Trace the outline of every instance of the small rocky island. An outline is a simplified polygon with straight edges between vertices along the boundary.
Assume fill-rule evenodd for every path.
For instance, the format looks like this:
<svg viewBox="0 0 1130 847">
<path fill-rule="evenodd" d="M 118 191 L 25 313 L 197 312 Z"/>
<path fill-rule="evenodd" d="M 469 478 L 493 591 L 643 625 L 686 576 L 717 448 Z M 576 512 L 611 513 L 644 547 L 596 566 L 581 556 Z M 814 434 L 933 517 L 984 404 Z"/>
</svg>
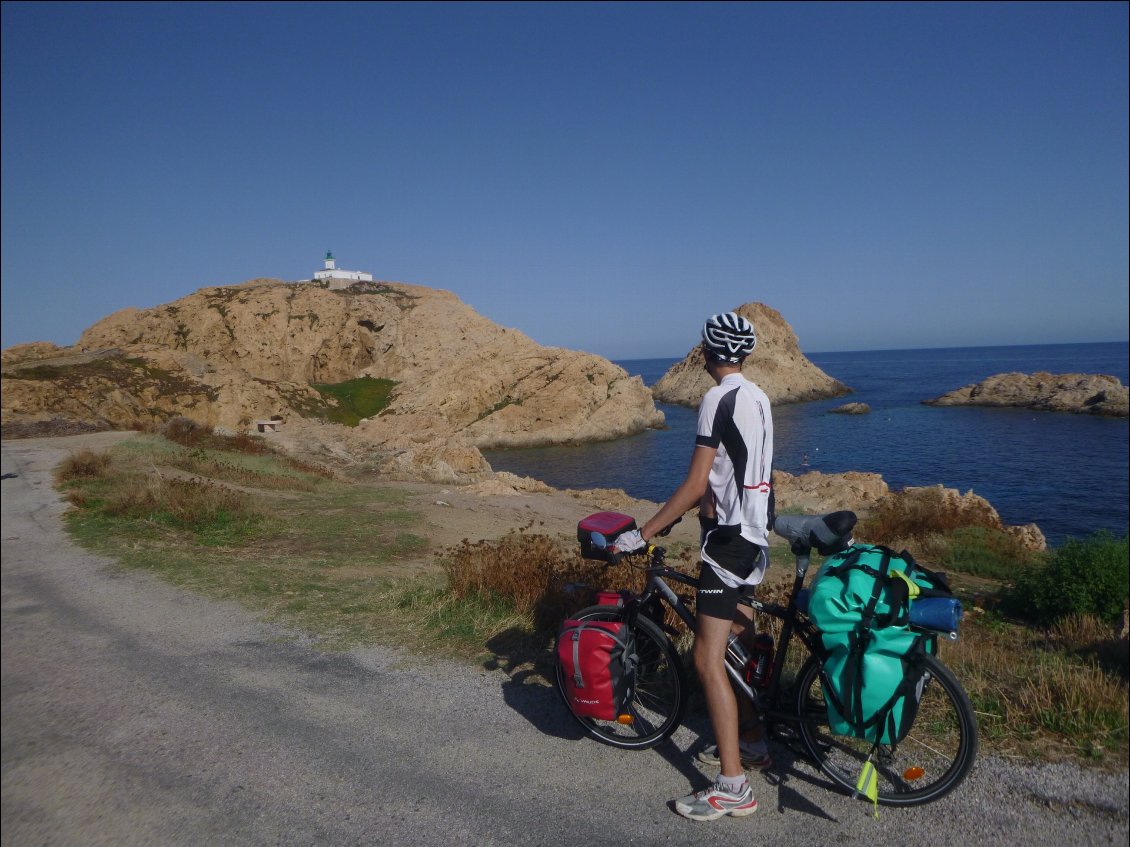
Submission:
<svg viewBox="0 0 1130 847">
<path fill-rule="evenodd" d="M 851 394 L 852 389 L 826 374 L 801 352 L 796 334 L 780 313 L 765 304 L 753 302 L 741 306 L 734 310 L 752 323 L 758 339 L 756 348 L 743 364 L 743 374 L 761 388 L 773 403 L 788 404 Z M 652 388 L 656 401 L 678 405 L 697 407 L 705 393 L 714 383 L 703 367 L 703 362 L 697 342 L 684 359 L 674 365 Z"/>
<path fill-rule="evenodd" d="M 938 406 L 966 405 L 1023 408 L 1045 411 L 1055 411 L 1118 417 L 1128 417 L 1128 388 L 1114 376 L 1089 374 L 1052 374 L 1045 372 L 1030 374 L 1012 372 L 991 376 L 981 382 L 952 391 L 934 399 L 923 401 L 925 405 Z"/>
<path fill-rule="evenodd" d="M 854 415 L 862 415 L 869 414 L 871 410 L 868 404 L 860 402 L 852 402 L 828 410 L 831 414 Z"/>
</svg>

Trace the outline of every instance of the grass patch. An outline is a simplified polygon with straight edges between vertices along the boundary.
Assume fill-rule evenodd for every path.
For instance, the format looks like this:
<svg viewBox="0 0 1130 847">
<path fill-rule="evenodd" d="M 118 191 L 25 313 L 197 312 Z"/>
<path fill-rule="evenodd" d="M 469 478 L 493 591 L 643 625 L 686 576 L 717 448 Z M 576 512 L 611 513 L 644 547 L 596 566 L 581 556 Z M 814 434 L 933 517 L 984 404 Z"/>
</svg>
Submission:
<svg viewBox="0 0 1130 847">
<path fill-rule="evenodd" d="M 363 484 L 341 482 L 293 468 L 284 457 L 222 450 L 218 445 L 186 447 L 158 436 L 139 436 L 110 449 L 102 476 L 72 476 L 60 484 L 72 507 L 66 525 L 77 542 L 118 559 L 123 565 L 156 573 L 179 585 L 216 597 L 238 601 L 274 619 L 314 633 L 322 645 L 338 648 L 371 641 L 397 625 L 395 592 L 406 587 L 430 555 L 418 514 L 405 506 L 403 495 Z"/>
<path fill-rule="evenodd" d="M 978 716 L 982 738 L 986 748 L 1002 754 L 1050 760 L 1071 759 L 1125 766 L 1127 759 L 1127 687 L 1124 660 L 1099 661 L 1095 645 L 1112 643 L 1109 627 L 1102 635 L 1076 619 L 1074 633 L 1087 632 L 1083 638 L 1073 637 L 1071 630 L 1049 631 L 1035 630 L 986 614 L 966 620 L 958 643 L 943 645 L 942 659 L 952 668 L 968 692 Z"/>
<path fill-rule="evenodd" d="M 996 529 L 978 526 L 956 528 L 941 536 L 935 536 L 923 543 L 927 550 L 925 554 L 939 568 L 945 571 L 957 571 L 974 576 L 998 580 L 1012 580 L 1019 570 L 1037 560 L 1036 556 L 1029 551 L 1019 548 L 1014 538 Z"/>
<path fill-rule="evenodd" d="M 350 426 L 356 426 L 362 419 L 374 416 L 387 407 L 391 393 L 397 383 L 391 380 L 368 377 L 363 377 L 334 384 L 311 384 L 326 401 L 324 408 L 315 411 L 318 416 L 330 421 Z"/>
</svg>

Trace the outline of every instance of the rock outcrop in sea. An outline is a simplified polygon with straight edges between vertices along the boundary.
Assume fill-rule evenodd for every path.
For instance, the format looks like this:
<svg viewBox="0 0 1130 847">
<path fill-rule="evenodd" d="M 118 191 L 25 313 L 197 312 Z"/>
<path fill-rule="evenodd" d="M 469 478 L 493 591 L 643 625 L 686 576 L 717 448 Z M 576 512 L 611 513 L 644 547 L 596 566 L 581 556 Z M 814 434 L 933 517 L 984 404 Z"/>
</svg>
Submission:
<svg viewBox="0 0 1130 847">
<path fill-rule="evenodd" d="M 978 383 L 949 392 L 937 398 L 923 401 L 926 405 L 937 406 L 965 405 L 1026 408 L 1035 410 L 1126 417 L 1130 414 L 1130 401 L 1127 388 L 1115 376 L 1073 373 L 1056 375 L 1045 372 L 1027 374 L 1011 372 L 994 375 Z"/>
<path fill-rule="evenodd" d="M 743 374 L 759 386 L 773 403 L 794 403 L 849 394 L 853 390 L 829 376 L 803 355 L 795 333 L 779 312 L 761 303 L 754 302 L 743 305 L 734 310 L 752 323 L 758 340 L 756 348 L 743 365 Z M 653 387 L 654 398 L 660 402 L 697 407 L 703 396 L 714 383 L 703 367 L 703 361 L 697 343 L 682 361 L 675 364 Z"/>
<path fill-rule="evenodd" d="M 860 402 L 852 402 L 829 410 L 830 414 L 853 415 L 863 415 L 871 413 L 871 409 L 868 404 Z"/>
<path fill-rule="evenodd" d="M 247 431 L 258 420 L 280 417 L 283 432 L 359 456 L 394 476 L 464 482 L 491 474 L 478 448 L 562 444 L 613 439 L 664 424 L 642 379 L 596 355 L 539 345 L 525 335 L 485 319 L 450 292 L 399 283 L 362 283 L 331 292 L 322 284 L 256 280 L 239 285 L 205 288 L 177 301 L 150 309 L 125 309 L 98 322 L 85 331 L 74 348 L 38 343 L 10 348 L 3 353 L 3 424 L 68 419 L 106 428 L 128 428 L 156 424 L 178 415 L 230 431 Z M 350 426 L 329 422 L 340 403 L 329 389 L 367 376 L 390 392 L 383 410 Z"/>
</svg>

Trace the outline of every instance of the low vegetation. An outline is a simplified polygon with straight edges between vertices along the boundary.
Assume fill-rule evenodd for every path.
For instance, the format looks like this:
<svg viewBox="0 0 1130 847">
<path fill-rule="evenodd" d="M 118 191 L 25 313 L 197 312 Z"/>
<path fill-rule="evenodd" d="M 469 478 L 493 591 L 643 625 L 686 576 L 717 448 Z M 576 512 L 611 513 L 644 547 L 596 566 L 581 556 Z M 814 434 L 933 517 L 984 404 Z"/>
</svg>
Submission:
<svg viewBox="0 0 1130 847">
<path fill-rule="evenodd" d="M 940 489 L 927 488 L 893 494 L 880 500 L 870 514 L 861 521 L 856 533 L 860 539 L 889 546 L 896 550 L 910 549 L 917 558 L 930 561 L 934 567 L 997 580 L 1009 579 L 1022 566 L 1037 561 L 1038 555 L 1026 548 L 1018 538 L 1000 527 L 999 519 L 987 504 L 975 503 L 954 509 Z"/>
<path fill-rule="evenodd" d="M 641 573 L 626 566 L 611 568 L 578 558 L 574 543 L 537 533 L 530 525 L 492 542 L 467 542 L 447 551 L 429 548 L 426 526 L 398 492 L 361 479 L 341 480 L 324 468 L 278 454 L 261 437 L 219 437 L 187 419 L 175 419 L 158 434 L 135 437 L 105 453 L 77 452 L 57 468 L 57 481 L 72 505 L 68 526 L 80 542 L 116 557 L 124 566 L 148 570 L 210 596 L 237 600 L 273 619 L 303 629 L 328 650 L 393 638 L 405 648 L 474 656 L 489 666 L 503 666 L 516 678 L 547 684 L 551 673 L 551 645 L 558 623 L 570 612 L 591 602 L 594 589 L 639 588 Z M 1048 555 L 1015 558 L 984 525 L 938 527 L 912 547 L 925 564 L 950 568 L 968 609 L 960 641 L 943 645 L 942 656 L 964 682 L 979 715 L 985 749 L 1001 754 L 1125 766 L 1127 759 L 1127 643 L 1112 636 L 1127 599 L 1127 539 L 1101 535 L 1067 544 Z M 793 570 L 788 550 L 774 547 L 772 573 L 785 576 Z M 696 567 L 693 551 L 672 548 L 668 561 L 692 573 Z M 867 532 L 899 531 L 895 513 L 874 518 Z M 783 582 L 763 589 L 784 596 Z"/>
<path fill-rule="evenodd" d="M 1013 614 L 1039 625 L 1052 625 L 1067 617 L 1077 615 L 1091 616 L 1110 625 L 1118 622 L 1126 605 L 1130 580 L 1130 550 L 1126 536 L 1117 538 L 1106 532 L 1099 532 L 1085 539 L 1071 539 L 1036 566 L 1022 570 L 1017 576 L 1014 585 L 1004 595 L 1004 607 Z"/>
<path fill-rule="evenodd" d="M 355 427 L 362 419 L 374 416 L 387 407 L 391 393 L 397 383 L 391 380 L 368 377 L 362 377 L 339 383 L 311 385 L 324 397 L 325 403 L 321 408 L 313 409 L 315 416 L 321 417 L 332 422 Z"/>
<path fill-rule="evenodd" d="M 65 364 L 52 364 L 38 363 L 10 366 L 3 374 L 5 378 L 53 382 L 61 392 L 73 392 L 84 386 L 100 383 L 134 393 L 149 391 L 159 394 L 197 396 L 215 401 L 217 395 L 213 388 L 161 368 L 141 358 L 124 356 L 120 352 Z"/>
</svg>

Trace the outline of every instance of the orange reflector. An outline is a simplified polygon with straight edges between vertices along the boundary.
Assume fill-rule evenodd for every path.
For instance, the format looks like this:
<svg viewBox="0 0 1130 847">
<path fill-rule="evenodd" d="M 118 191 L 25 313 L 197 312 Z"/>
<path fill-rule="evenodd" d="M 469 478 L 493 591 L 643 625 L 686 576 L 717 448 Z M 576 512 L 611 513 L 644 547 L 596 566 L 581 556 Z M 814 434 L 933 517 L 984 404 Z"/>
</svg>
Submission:
<svg viewBox="0 0 1130 847">
<path fill-rule="evenodd" d="M 630 725 L 634 722 L 634 718 L 629 714 L 620 714 L 617 719 L 618 723 L 626 725 Z"/>
<path fill-rule="evenodd" d="M 914 781 L 922 778 L 926 774 L 923 768 L 916 766 L 912 766 L 904 771 L 903 777 L 908 781 Z"/>
</svg>

